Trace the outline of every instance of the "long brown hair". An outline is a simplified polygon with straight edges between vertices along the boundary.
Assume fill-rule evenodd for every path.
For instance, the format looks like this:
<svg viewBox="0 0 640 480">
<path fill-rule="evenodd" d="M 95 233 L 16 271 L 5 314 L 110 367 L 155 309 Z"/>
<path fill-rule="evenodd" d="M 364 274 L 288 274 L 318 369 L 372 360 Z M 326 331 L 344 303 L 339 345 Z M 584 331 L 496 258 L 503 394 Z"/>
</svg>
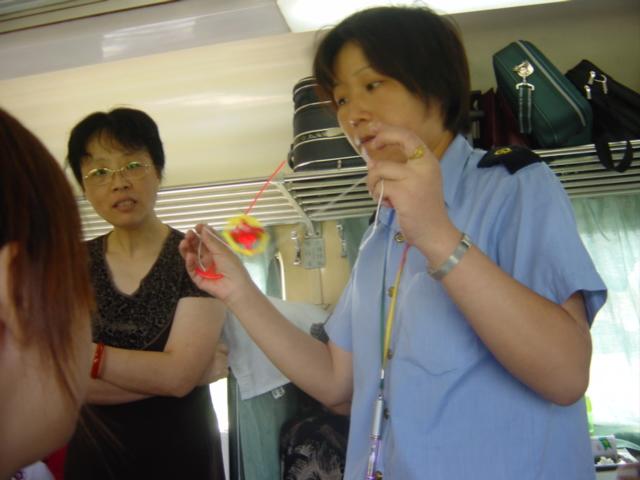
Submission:
<svg viewBox="0 0 640 480">
<path fill-rule="evenodd" d="M 76 397 L 69 370 L 70 365 L 77 360 L 73 358 L 72 337 L 79 322 L 89 322 L 93 304 L 93 295 L 89 277 L 87 256 L 82 239 L 80 220 L 75 199 L 67 179 L 55 159 L 35 136 L 6 111 L 0 109 L 0 247 L 10 244 L 15 245 L 15 254 L 9 264 L 7 291 L 16 313 L 22 335 L 20 341 L 38 346 L 43 360 L 53 364 L 57 381 L 73 402 L 79 404 L 83 400 Z"/>
</svg>

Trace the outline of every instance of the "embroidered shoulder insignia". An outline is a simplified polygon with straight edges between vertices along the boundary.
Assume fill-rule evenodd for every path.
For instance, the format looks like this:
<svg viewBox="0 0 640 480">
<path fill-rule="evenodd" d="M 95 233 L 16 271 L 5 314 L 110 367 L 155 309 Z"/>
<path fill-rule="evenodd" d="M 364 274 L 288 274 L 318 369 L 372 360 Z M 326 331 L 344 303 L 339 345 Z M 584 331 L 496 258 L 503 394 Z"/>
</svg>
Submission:
<svg viewBox="0 0 640 480">
<path fill-rule="evenodd" d="M 496 165 L 504 165 L 511 174 L 515 173 L 520 169 L 533 163 L 542 161 L 541 157 L 527 147 L 517 146 L 508 146 L 495 148 L 487 152 L 477 165 L 480 168 L 485 168 L 492 167 Z"/>
</svg>

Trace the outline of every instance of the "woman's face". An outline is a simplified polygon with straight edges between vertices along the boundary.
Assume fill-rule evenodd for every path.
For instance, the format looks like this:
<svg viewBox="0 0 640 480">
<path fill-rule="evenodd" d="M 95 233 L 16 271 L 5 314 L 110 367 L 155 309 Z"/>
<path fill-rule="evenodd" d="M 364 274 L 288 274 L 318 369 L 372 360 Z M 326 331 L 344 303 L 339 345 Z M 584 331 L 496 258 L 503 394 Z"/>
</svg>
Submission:
<svg viewBox="0 0 640 480">
<path fill-rule="evenodd" d="M 435 102 L 428 103 L 411 92 L 400 82 L 375 70 L 358 45 L 352 42 L 345 44 L 337 55 L 334 66 L 334 72 L 337 82 L 333 90 L 334 100 L 337 106 L 337 116 L 339 123 L 353 145 L 362 153 L 362 148 L 366 149 L 369 157 L 405 161 L 407 156 L 391 145 L 379 150 L 368 149 L 367 145 L 375 135 L 371 128 L 372 124 L 381 124 L 404 128 L 416 135 L 438 156 L 438 147 L 447 133 L 444 128 L 443 117 L 439 105 Z"/>
<path fill-rule="evenodd" d="M 148 151 L 144 149 L 132 151 L 128 150 L 107 135 L 98 135 L 91 138 L 86 149 L 88 155 L 83 158 L 81 168 L 86 197 L 100 216 L 114 226 L 129 229 L 134 229 L 141 226 L 153 215 L 160 179 Z M 102 180 L 97 184 L 93 180 L 84 177 L 100 172 Z M 111 174 L 108 170 L 120 170 L 119 172 Z"/>
</svg>

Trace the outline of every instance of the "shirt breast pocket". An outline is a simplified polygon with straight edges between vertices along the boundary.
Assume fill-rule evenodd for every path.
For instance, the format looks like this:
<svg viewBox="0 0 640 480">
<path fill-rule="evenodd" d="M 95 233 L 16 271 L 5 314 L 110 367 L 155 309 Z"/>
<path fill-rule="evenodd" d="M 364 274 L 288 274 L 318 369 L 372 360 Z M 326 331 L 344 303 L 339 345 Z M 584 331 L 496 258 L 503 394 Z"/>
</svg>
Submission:
<svg viewBox="0 0 640 480">
<path fill-rule="evenodd" d="M 420 367 L 434 375 L 441 375 L 464 367 L 476 361 L 486 350 L 477 336 L 464 317 L 439 283 L 429 277 L 425 271 L 414 275 L 400 294 L 398 300 L 397 351 L 398 355 L 407 356 L 408 361 L 418 363 Z"/>
</svg>

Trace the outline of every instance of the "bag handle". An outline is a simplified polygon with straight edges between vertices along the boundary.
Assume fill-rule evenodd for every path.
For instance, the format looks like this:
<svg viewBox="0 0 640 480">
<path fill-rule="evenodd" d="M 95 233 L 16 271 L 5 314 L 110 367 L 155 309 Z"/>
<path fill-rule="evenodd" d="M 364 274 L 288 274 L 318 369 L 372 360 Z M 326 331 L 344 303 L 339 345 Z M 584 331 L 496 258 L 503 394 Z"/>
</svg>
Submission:
<svg viewBox="0 0 640 480">
<path fill-rule="evenodd" d="M 627 170 L 631 164 L 633 157 L 633 151 L 630 140 L 626 140 L 626 145 L 623 157 L 617 165 L 613 162 L 611 150 L 609 143 L 607 140 L 601 137 L 595 141 L 595 148 L 601 164 L 608 170 L 614 170 L 621 173 Z"/>
<path fill-rule="evenodd" d="M 515 66 L 513 70 L 522 80 L 514 86 L 518 92 L 518 113 L 519 131 L 523 134 L 532 134 L 532 97 L 535 86 L 527 81 L 527 79 L 534 71 L 534 67 L 526 60 L 520 64 Z"/>
<path fill-rule="evenodd" d="M 594 67 L 589 72 L 589 77 L 586 84 L 584 85 L 585 95 L 590 103 L 598 97 L 601 108 L 605 110 L 607 119 L 614 131 L 622 131 L 622 126 L 619 119 L 614 110 L 610 106 L 608 94 L 608 77 Z M 608 170 L 614 170 L 621 173 L 627 170 L 630 166 L 633 159 L 633 150 L 629 139 L 627 136 L 624 153 L 622 158 L 618 164 L 614 164 L 610 147 L 607 135 L 604 132 L 594 139 L 595 148 L 601 164 Z"/>
</svg>

